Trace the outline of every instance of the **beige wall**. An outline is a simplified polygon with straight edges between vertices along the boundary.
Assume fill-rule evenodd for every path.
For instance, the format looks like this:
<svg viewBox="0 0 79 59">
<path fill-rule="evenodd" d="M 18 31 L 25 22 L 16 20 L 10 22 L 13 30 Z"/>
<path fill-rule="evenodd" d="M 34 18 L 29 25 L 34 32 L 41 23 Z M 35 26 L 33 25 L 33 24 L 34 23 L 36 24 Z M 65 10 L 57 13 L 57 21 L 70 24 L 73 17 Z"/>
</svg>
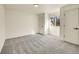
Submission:
<svg viewBox="0 0 79 59">
<path fill-rule="evenodd" d="M 39 24 L 38 15 L 34 14 L 31 13 L 31 14 L 24 11 L 20 11 L 16 9 L 11 10 L 13 9 L 6 9 L 6 38 L 10 38 L 22 36 L 30 34 L 34 34 L 39 32 Z"/>
<path fill-rule="evenodd" d="M 1 51 L 1 50 L 5 40 L 5 10 L 3 5 L 0 5 L 0 53 Z"/>
</svg>

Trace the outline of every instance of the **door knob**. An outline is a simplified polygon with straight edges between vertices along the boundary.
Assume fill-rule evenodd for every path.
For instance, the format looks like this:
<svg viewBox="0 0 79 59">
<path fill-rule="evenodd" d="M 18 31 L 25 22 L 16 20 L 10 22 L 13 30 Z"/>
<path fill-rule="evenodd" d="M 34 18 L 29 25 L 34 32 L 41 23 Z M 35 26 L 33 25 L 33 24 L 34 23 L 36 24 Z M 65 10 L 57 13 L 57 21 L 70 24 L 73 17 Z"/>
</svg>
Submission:
<svg viewBox="0 0 79 59">
<path fill-rule="evenodd" d="M 75 28 L 73 29 L 78 30 L 79 28 Z"/>
</svg>

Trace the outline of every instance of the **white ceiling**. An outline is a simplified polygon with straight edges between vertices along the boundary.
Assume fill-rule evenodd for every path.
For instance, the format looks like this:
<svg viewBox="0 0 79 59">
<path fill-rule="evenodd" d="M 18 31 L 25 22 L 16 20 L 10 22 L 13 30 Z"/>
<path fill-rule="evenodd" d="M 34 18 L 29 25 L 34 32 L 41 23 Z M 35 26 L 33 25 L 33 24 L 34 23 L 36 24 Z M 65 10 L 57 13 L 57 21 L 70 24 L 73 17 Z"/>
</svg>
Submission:
<svg viewBox="0 0 79 59">
<path fill-rule="evenodd" d="M 21 11 L 25 11 L 29 13 L 44 13 L 45 12 L 52 13 L 56 11 L 59 11 L 61 7 L 62 7 L 67 4 L 39 4 L 39 7 L 34 7 L 33 4 L 10 4 L 12 5 L 8 4 L 10 5 L 6 5 L 4 6 L 8 9 L 12 9 L 10 10 L 14 9 L 13 10 L 15 9 L 19 11 L 20 10 Z"/>
</svg>

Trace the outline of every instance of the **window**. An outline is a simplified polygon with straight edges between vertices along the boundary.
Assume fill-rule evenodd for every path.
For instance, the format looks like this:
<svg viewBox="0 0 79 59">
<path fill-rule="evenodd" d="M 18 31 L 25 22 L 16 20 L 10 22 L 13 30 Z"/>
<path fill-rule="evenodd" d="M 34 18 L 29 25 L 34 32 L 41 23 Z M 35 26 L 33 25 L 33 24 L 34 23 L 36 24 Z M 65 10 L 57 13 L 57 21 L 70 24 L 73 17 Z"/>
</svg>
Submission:
<svg viewBox="0 0 79 59">
<path fill-rule="evenodd" d="M 54 26 L 60 26 L 60 16 L 52 16 L 51 18 L 50 16 L 51 22 Z"/>
</svg>

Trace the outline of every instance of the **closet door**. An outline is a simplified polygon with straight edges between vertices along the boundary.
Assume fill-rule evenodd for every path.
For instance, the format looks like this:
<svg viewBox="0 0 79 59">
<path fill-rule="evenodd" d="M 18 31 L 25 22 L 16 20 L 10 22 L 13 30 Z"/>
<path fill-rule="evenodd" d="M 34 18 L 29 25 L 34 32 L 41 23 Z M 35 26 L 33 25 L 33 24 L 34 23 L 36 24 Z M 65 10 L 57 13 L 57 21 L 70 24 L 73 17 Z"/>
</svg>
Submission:
<svg viewBox="0 0 79 59">
<path fill-rule="evenodd" d="M 65 19 L 65 26 L 64 24 L 65 31 L 64 36 L 65 40 L 72 43 L 79 44 L 79 17 L 78 19 L 79 15 L 78 16 L 79 12 L 78 11 L 79 9 L 73 9 L 65 11 L 64 15 Z"/>
</svg>

